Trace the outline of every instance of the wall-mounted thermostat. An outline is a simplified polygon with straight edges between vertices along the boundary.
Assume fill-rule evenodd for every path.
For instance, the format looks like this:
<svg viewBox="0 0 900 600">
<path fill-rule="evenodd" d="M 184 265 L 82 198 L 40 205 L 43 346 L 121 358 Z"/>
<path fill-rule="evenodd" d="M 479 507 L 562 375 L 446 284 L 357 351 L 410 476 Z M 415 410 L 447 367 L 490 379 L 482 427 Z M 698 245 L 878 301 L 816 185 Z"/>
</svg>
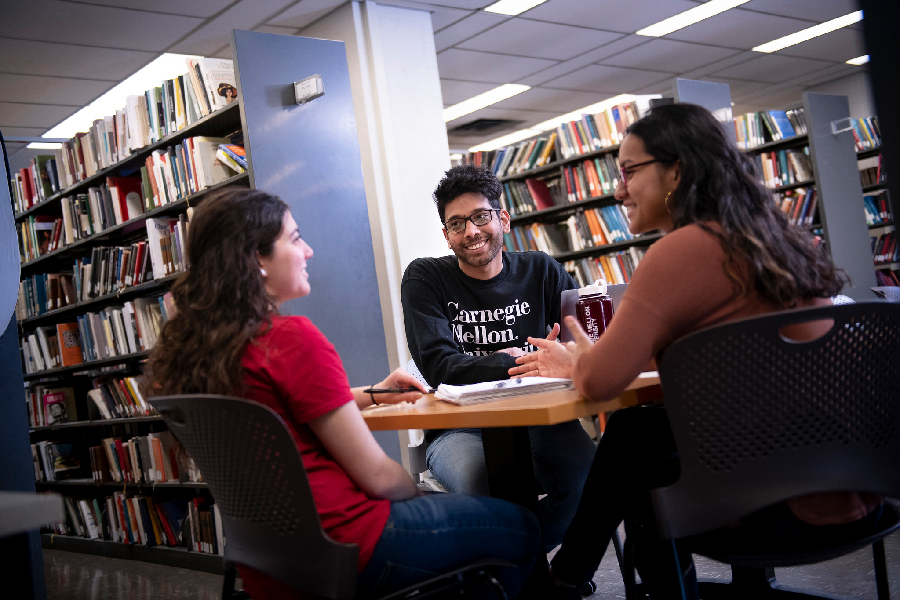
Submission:
<svg viewBox="0 0 900 600">
<path fill-rule="evenodd" d="M 316 74 L 296 82 L 294 82 L 295 98 L 297 104 L 303 104 L 324 95 L 324 85 L 321 75 Z"/>
</svg>

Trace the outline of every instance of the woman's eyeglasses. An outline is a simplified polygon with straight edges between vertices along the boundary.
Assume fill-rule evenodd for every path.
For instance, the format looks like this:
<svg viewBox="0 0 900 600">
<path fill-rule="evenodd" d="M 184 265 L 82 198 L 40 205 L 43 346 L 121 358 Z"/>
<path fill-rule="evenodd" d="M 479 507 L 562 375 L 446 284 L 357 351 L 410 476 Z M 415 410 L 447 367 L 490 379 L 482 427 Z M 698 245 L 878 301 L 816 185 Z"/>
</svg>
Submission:
<svg viewBox="0 0 900 600">
<path fill-rule="evenodd" d="M 465 230 L 467 221 L 471 221 L 476 227 L 481 227 L 491 222 L 493 213 L 501 211 L 498 209 L 489 209 L 474 214 L 465 218 L 454 218 L 449 220 L 445 223 L 445 227 L 448 233 L 457 234 Z"/>
<path fill-rule="evenodd" d="M 662 162 L 667 162 L 657 159 L 653 159 L 645 162 L 629 165 L 625 167 L 620 167 L 620 171 L 622 178 L 622 183 L 627 186 L 628 179 L 632 176 L 635 170 L 639 167 L 645 166 L 650 164 Z"/>
</svg>

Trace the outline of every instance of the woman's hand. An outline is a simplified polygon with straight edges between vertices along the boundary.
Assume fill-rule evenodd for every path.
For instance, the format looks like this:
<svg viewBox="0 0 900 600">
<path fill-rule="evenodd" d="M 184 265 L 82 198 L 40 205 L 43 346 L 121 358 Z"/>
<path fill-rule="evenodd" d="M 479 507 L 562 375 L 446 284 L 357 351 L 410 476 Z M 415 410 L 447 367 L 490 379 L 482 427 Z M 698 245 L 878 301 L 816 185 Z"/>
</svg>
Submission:
<svg viewBox="0 0 900 600">
<path fill-rule="evenodd" d="M 379 404 L 394 404 L 406 401 L 412 403 L 419 399 L 424 393 L 428 393 L 427 387 L 412 375 L 400 368 L 398 368 L 382 381 L 372 387 L 385 389 L 394 388 L 402 389 L 405 388 L 414 388 L 419 391 L 408 392 L 397 394 L 390 394 L 384 393 L 378 394 L 374 394 L 375 401 Z"/>
<path fill-rule="evenodd" d="M 574 317 L 566 317 L 565 324 L 576 340 L 563 345 L 548 338 L 528 338 L 528 342 L 540 349 L 536 352 L 515 359 L 518 366 L 511 368 L 508 372 L 511 377 L 536 376 L 566 378 L 571 378 L 573 365 L 580 355 L 590 349 L 592 343 L 580 325 Z"/>
</svg>

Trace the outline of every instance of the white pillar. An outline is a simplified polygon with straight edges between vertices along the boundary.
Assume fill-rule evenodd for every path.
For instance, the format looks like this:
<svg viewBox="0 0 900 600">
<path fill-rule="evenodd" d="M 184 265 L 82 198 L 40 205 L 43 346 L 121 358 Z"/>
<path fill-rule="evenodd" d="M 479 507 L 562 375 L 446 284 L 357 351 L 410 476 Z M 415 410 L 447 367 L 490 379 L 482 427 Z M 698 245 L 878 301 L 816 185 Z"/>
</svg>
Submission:
<svg viewBox="0 0 900 600">
<path fill-rule="evenodd" d="M 444 172 L 450 167 L 448 142 L 442 114 L 443 107 L 430 14 L 424 11 L 382 5 L 365 0 L 347 4 L 301 31 L 302 36 L 344 41 L 346 45 L 376 266 L 388 356 L 392 367 L 404 366 L 409 358 L 405 337 L 400 299 L 400 284 L 404 270 L 412 260 L 421 256 L 441 256 L 449 253 L 441 232 L 441 225 L 431 194 Z"/>
</svg>

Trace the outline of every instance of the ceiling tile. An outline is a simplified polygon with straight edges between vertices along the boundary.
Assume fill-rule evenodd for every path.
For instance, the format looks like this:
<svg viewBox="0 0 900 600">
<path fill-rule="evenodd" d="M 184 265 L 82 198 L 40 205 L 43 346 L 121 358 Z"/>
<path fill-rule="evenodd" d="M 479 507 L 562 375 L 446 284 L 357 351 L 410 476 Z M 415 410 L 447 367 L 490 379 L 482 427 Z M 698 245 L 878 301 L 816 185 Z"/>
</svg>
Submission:
<svg viewBox="0 0 900 600">
<path fill-rule="evenodd" d="M 840 29 L 779 51 L 777 55 L 794 56 L 839 62 L 843 63 L 848 60 L 867 54 L 863 32 L 848 28 Z"/>
<path fill-rule="evenodd" d="M 455 45 L 509 20 L 509 17 L 480 11 L 474 12 L 469 16 L 434 34 L 435 50 L 439 52 Z M 493 35 L 493 29 L 488 35 Z"/>
<path fill-rule="evenodd" d="M 502 84 L 512 82 L 555 64 L 555 61 L 533 58 L 501 55 L 453 48 L 444 51 L 437 55 L 438 68 L 441 77 L 450 79 L 474 81 Z"/>
<path fill-rule="evenodd" d="M 623 37 L 599 48 L 590 51 L 529 76 L 517 82 L 527 85 L 540 85 L 546 82 L 572 72 L 584 66 L 589 65 L 633 47 L 648 43 L 652 38 L 632 35 Z"/>
<path fill-rule="evenodd" d="M 114 7 L 138 10 L 147 10 L 152 8 L 153 12 L 163 13 L 167 14 L 208 18 L 232 4 L 233 0 L 153 0 L 151 5 L 145 0 L 91 0 L 91 4 L 102 6 Z"/>
<path fill-rule="evenodd" d="M 22 127 L 7 126 L 2 128 L 2 133 L 5 139 L 12 136 L 18 136 L 37 137 L 42 136 L 47 129 L 46 127 L 34 127 L 36 128 Z M 7 144 L 11 142 L 6 139 Z"/>
<path fill-rule="evenodd" d="M 268 25 L 263 25 L 256 27 L 253 31 L 261 33 L 268 33 L 284 35 L 295 35 L 298 33 L 298 29 L 291 27 L 284 27 Z"/>
<path fill-rule="evenodd" d="M 628 33 L 632 33 L 637 30 L 697 6 L 698 2 L 686 0 L 643 0 L 630 6 L 620 0 L 550 0 L 522 14 L 527 18 L 550 22 Z"/>
<path fill-rule="evenodd" d="M 629 93 L 652 84 L 673 78 L 674 74 L 658 72 L 644 71 L 601 65 L 590 65 L 572 73 L 545 83 L 543 87 L 576 90 L 613 94 Z"/>
<path fill-rule="evenodd" d="M 262 24 L 289 27 L 294 27 L 293 23 L 282 23 L 272 17 L 287 6 L 293 4 L 294 0 L 242 0 L 215 18 L 208 21 L 182 41 L 172 46 L 168 51 L 178 53 L 210 56 L 230 43 L 232 29 L 252 29 Z"/>
<path fill-rule="evenodd" d="M 345 0 L 303 0 L 298 3 L 291 6 L 267 22 L 268 25 L 287 27 L 291 27 L 298 29 L 305 27 L 345 3 Z"/>
<path fill-rule="evenodd" d="M 710 73 L 720 71 L 728 67 L 739 65 L 759 57 L 761 54 L 750 51 L 741 51 L 739 53 L 711 64 L 681 74 L 682 77 L 702 80 L 707 78 Z"/>
<path fill-rule="evenodd" d="M 794 78 L 811 74 L 830 66 L 830 63 L 802 58 L 789 57 L 772 54 L 765 54 L 739 65 L 724 69 L 713 74 L 722 77 L 749 80 L 767 83 L 779 83 Z"/>
<path fill-rule="evenodd" d="M 121 81 L 147 64 L 156 57 L 157 53 L 110 49 L 45 42 L 29 41 L 0 38 L 0 56 L 15 57 L 14 60 L 7 60 L 0 68 L 3 72 L 91 79 L 106 79 L 112 81 Z"/>
<path fill-rule="evenodd" d="M 77 79 L 0 73 L 0 101 L 66 105 L 80 108 L 86 105 L 115 85 L 113 82 L 84 79 Z"/>
<path fill-rule="evenodd" d="M 518 18 L 513 18 L 497 26 L 458 45 L 465 49 L 558 60 L 567 60 L 620 38 L 620 34 L 572 26 L 541 22 Z"/>
<path fill-rule="evenodd" d="M 824 22 L 859 10 L 858 0 L 752 0 L 746 4 L 742 5 L 742 9 L 757 11 L 778 15 L 817 22 Z"/>
<path fill-rule="evenodd" d="M 492 107 L 502 109 L 514 109 L 551 112 L 558 114 L 570 112 L 601 101 L 607 98 L 609 94 L 601 94 L 568 90 L 551 89 L 536 87 L 522 93 L 492 105 Z"/>
<path fill-rule="evenodd" d="M 453 105 L 495 88 L 496 84 L 465 81 L 461 81 L 445 79 L 440 80 L 443 102 L 445 106 Z"/>
<path fill-rule="evenodd" d="M 809 22 L 790 18 L 736 9 L 732 9 L 669 34 L 665 38 L 748 50 L 753 47 L 809 27 Z"/>
<path fill-rule="evenodd" d="M 45 127 L 44 132 L 75 112 L 79 107 L 65 106 L 58 106 L 46 104 L 33 104 L 0 102 L 0 128 L 4 128 L 8 125 L 22 127 Z"/>
<path fill-rule="evenodd" d="M 740 52 L 732 49 L 695 44 L 666 39 L 654 39 L 647 43 L 603 60 L 602 64 L 617 66 L 669 71 L 677 73 L 684 73 L 705 65 L 733 56 Z"/>
<path fill-rule="evenodd" d="M 497 0 L 418 0 L 421 4 L 436 5 L 461 9 L 476 10 L 481 9 L 494 3 Z"/>
<path fill-rule="evenodd" d="M 433 30 L 437 32 L 443 29 L 473 13 L 472 11 L 445 7 L 436 7 L 431 7 L 431 11 Z"/>
<path fill-rule="evenodd" d="M 104 47 L 152 51 L 161 51 L 203 22 L 200 18 L 107 7 L 53 0 L 30 0 L 26 2 L 0 2 L 0 36 L 13 38 L 33 40 L 52 40 L 57 42 Z"/>
</svg>

